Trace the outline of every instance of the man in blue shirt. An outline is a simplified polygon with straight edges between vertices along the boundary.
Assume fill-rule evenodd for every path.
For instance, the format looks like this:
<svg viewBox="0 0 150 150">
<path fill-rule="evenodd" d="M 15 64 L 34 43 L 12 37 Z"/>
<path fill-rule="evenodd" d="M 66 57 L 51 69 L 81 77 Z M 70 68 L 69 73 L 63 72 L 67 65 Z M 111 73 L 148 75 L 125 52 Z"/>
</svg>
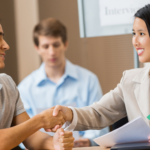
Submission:
<svg viewBox="0 0 150 150">
<path fill-rule="evenodd" d="M 26 110 L 28 114 L 32 117 L 37 114 L 39 110 L 47 109 L 56 105 L 70 105 L 74 104 L 77 107 L 82 107 L 90 105 L 99 100 L 102 96 L 102 91 L 100 87 L 98 79 L 95 74 L 79 66 L 73 64 L 68 60 L 66 59 L 65 54 L 68 44 L 67 37 L 66 28 L 61 22 L 53 18 L 49 18 L 42 21 L 36 25 L 34 29 L 33 36 L 35 47 L 43 62 L 39 69 L 34 71 L 21 82 L 18 87 L 23 102 Z M 75 141 L 75 146 L 91 146 L 95 145 L 92 139 L 100 136 L 108 132 L 108 128 L 101 130 L 93 130 L 82 132 L 83 135 L 81 139 Z"/>
</svg>

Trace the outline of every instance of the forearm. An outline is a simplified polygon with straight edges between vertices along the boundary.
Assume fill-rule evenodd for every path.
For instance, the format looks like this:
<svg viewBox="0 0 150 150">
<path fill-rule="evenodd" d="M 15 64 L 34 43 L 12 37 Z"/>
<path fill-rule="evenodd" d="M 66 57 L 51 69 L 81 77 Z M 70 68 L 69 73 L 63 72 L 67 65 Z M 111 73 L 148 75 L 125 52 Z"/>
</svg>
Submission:
<svg viewBox="0 0 150 150">
<path fill-rule="evenodd" d="M 109 106 L 108 107 L 109 103 L 104 105 L 102 105 L 98 103 L 93 104 L 93 105 L 82 108 L 75 108 L 78 118 L 76 128 L 75 126 L 75 130 L 80 131 L 92 129 L 95 130 L 99 130 L 104 128 L 112 124 L 118 120 L 126 116 L 126 112 L 123 109 L 124 108 L 123 106 L 121 107 L 122 109 L 121 111 L 119 111 L 113 108 L 113 106 Z"/>
<path fill-rule="evenodd" d="M 5 150 L 3 149 L 7 150 L 7 149 L 9 150 L 13 148 L 23 141 L 32 134 L 38 130 L 42 127 L 42 125 L 40 121 L 40 117 L 38 116 L 36 116 L 31 119 L 30 119 L 23 123 L 13 127 L 5 129 L 0 130 L 0 135 L 3 135 L 1 136 L 0 137 L 0 150 Z"/>
<path fill-rule="evenodd" d="M 93 109 L 93 108 L 88 106 L 88 107 L 79 108 L 75 108 L 75 109 L 77 116 L 77 122 L 76 126 L 74 130 L 78 131 L 91 130 L 89 129 L 97 130 L 101 129 L 104 124 L 105 123 L 103 123 L 100 121 L 101 117 L 102 116 Z"/>
<path fill-rule="evenodd" d="M 25 144 L 23 145 L 27 145 L 25 146 L 29 149 L 35 150 L 34 149 L 36 150 L 41 149 L 45 149 L 54 150 L 53 139 L 53 137 L 48 135 L 48 134 L 41 132 L 42 131 L 38 131 L 36 132 L 30 136 L 23 142 Z"/>
<path fill-rule="evenodd" d="M 72 130 L 78 131 L 82 131 L 92 129 L 96 130 L 97 128 L 98 130 L 102 128 L 101 126 L 102 124 L 100 120 L 99 120 L 101 116 L 91 107 L 85 107 L 81 108 L 69 108 L 72 109 L 73 114 L 72 121 L 68 120 L 67 121 L 71 122 L 67 124 L 66 122 L 65 126 L 65 130 L 68 131 L 74 131 Z"/>
</svg>

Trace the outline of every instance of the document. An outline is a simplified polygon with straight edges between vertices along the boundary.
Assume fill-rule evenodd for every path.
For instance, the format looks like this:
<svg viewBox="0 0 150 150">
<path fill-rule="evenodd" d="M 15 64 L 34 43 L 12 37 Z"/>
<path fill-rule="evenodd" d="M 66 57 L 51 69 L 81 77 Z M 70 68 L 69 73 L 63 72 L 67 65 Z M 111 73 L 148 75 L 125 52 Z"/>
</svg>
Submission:
<svg viewBox="0 0 150 150">
<path fill-rule="evenodd" d="M 146 123 L 141 116 L 140 116 L 135 119 L 131 121 L 123 126 L 105 135 L 95 139 L 94 140 L 98 145 L 106 147 L 111 147 L 117 144 L 129 143 L 142 142 L 148 142 L 148 138 L 150 135 L 150 130 L 149 126 Z"/>
</svg>

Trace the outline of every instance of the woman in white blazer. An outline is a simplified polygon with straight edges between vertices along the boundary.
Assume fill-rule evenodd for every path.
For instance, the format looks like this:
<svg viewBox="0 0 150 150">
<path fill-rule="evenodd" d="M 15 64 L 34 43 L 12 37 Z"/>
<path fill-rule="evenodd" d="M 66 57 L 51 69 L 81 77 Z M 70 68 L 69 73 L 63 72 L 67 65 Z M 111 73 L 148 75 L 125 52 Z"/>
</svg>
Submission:
<svg viewBox="0 0 150 150">
<path fill-rule="evenodd" d="M 67 120 L 71 122 L 70 126 L 68 126 L 69 131 L 74 129 L 77 130 L 97 129 L 101 129 L 114 123 L 118 120 L 126 116 L 127 116 L 129 121 L 130 121 L 141 115 L 145 122 L 150 126 L 150 122 L 147 117 L 150 113 L 150 67 L 146 67 L 144 68 L 134 69 L 125 71 L 122 78 L 120 82 L 115 89 L 104 95 L 100 101 L 90 106 L 81 108 L 69 108 L 61 106 L 56 106 L 52 114 L 56 116 L 59 110 L 63 111 L 65 113 Z M 139 61 L 143 63 L 150 62 L 150 4 L 137 11 L 134 16 L 135 16 L 133 27 L 133 35 L 132 42 L 137 52 L 139 57 Z"/>
</svg>

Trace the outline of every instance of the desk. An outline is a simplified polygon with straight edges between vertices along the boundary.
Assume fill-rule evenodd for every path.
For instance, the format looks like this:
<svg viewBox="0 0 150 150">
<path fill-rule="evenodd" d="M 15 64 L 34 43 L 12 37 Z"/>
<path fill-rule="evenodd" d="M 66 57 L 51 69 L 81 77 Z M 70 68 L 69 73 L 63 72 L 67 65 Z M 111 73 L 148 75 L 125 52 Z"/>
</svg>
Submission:
<svg viewBox="0 0 150 150">
<path fill-rule="evenodd" d="M 110 150 L 110 148 L 103 148 L 98 146 L 96 147 L 89 147 L 77 148 L 73 148 L 73 150 Z"/>
</svg>

